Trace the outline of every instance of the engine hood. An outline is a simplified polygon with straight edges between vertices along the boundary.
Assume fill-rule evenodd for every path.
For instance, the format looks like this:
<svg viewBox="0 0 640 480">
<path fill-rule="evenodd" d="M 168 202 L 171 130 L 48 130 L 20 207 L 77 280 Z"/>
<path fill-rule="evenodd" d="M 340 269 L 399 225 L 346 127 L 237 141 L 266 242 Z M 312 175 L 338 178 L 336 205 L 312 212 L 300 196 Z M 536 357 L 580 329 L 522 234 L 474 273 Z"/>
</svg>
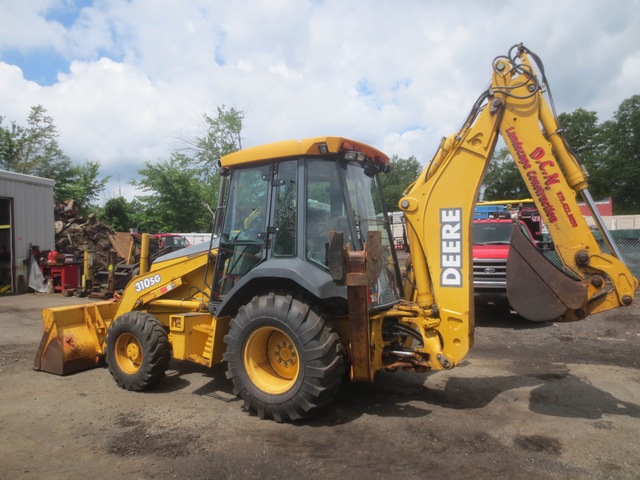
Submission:
<svg viewBox="0 0 640 480">
<path fill-rule="evenodd" d="M 509 245 L 473 245 L 473 259 L 507 259 L 509 252 Z"/>
</svg>

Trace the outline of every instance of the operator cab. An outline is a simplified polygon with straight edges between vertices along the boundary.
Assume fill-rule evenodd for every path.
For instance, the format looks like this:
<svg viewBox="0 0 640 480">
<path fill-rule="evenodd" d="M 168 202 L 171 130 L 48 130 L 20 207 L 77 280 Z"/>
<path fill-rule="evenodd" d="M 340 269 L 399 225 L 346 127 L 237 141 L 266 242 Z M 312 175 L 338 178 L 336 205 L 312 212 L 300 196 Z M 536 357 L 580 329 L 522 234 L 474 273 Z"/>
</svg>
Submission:
<svg viewBox="0 0 640 480">
<path fill-rule="evenodd" d="M 377 173 L 388 171 L 389 161 L 384 154 L 363 144 L 335 137 L 324 137 L 291 142 L 282 142 L 240 151 L 225 157 L 221 161 L 224 181 L 220 194 L 225 216 L 220 228 L 220 244 L 213 284 L 212 300 L 218 313 L 237 295 L 243 300 L 263 289 L 301 290 L 328 304 L 346 306 L 347 288 L 336 285 L 329 272 L 328 249 L 330 231 L 342 232 L 345 244 L 352 250 L 363 250 L 368 232 L 375 230 L 382 232 L 383 266 L 377 282 L 369 288 L 370 309 L 374 309 L 395 303 L 402 298 L 400 274 L 393 246 L 393 239 Z"/>
</svg>

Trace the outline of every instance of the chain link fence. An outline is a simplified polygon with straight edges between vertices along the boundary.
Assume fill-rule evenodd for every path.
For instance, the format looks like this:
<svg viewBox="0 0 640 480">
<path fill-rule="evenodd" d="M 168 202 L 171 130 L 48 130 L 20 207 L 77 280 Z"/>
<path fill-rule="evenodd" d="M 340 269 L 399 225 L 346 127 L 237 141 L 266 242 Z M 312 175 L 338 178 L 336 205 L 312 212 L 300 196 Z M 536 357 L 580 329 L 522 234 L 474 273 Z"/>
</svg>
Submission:
<svg viewBox="0 0 640 480">
<path fill-rule="evenodd" d="M 636 278 L 640 278 L 640 238 L 623 238 L 615 240 L 622 257 L 622 258 Z M 605 247 L 600 247 L 606 251 Z"/>
<path fill-rule="evenodd" d="M 614 230 L 610 232 L 622 256 L 622 258 L 635 277 L 640 279 L 640 230 L 637 229 L 633 230 Z M 563 266 L 556 252 L 552 250 L 544 251 L 544 256 L 555 265 L 560 268 Z M 594 235 L 603 253 L 611 254 L 610 249 L 598 231 L 594 231 Z"/>
</svg>

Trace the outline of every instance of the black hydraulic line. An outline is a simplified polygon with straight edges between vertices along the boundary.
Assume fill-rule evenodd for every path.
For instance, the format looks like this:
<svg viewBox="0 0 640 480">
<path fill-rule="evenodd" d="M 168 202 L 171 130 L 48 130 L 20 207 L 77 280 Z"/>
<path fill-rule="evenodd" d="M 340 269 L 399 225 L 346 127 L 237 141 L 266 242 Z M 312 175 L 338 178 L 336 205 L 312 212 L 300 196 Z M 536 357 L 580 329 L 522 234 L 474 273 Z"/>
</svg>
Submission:
<svg viewBox="0 0 640 480">
<path fill-rule="evenodd" d="M 392 324 L 390 325 L 386 325 L 383 328 L 383 332 L 388 334 L 391 333 L 397 333 L 407 335 L 412 337 L 417 340 L 422 344 L 423 340 L 422 336 L 418 332 L 411 328 L 405 325 L 397 324 Z"/>
</svg>

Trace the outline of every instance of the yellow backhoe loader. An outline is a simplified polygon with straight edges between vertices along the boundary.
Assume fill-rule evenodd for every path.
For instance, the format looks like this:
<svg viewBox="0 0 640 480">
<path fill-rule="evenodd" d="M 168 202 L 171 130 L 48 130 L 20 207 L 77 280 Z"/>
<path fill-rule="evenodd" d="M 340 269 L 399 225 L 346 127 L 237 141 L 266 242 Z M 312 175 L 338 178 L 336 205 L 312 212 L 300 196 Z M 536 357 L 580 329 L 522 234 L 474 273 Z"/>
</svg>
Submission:
<svg viewBox="0 0 640 480">
<path fill-rule="evenodd" d="M 507 278 L 509 302 L 523 317 L 538 321 L 570 321 L 633 303 L 638 282 L 629 271 L 593 205 L 583 171 L 561 135 L 539 59 L 522 45 L 515 45 L 507 55 L 494 59 L 490 87 L 480 96 L 460 130 L 443 141 L 430 164 L 406 190 L 398 205 L 405 215 L 411 255 L 402 279 L 378 176 L 389 171 L 389 157 L 374 148 L 345 138 L 325 137 L 275 143 L 243 150 L 223 157 L 220 162 L 221 186 L 212 242 L 180 250 L 160 258 L 130 281 L 119 300 L 43 310 L 44 333 L 33 368 L 63 375 L 105 362 L 119 386 L 133 391 L 151 388 L 163 377 L 172 357 L 209 366 L 225 361 L 234 392 L 244 400 L 244 407 L 262 417 L 286 422 L 306 417 L 330 404 L 347 372 L 352 381 L 373 381 L 377 370 L 401 368 L 420 372 L 453 368 L 460 363 L 472 346 L 474 335 L 471 223 L 481 181 L 500 135 L 504 139 L 546 224 L 564 266 L 562 271 L 547 262 L 515 226 L 513 230 Z M 577 207 L 578 192 L 591 209 L 611 253 L 603 253 Z"/>
</svg>

